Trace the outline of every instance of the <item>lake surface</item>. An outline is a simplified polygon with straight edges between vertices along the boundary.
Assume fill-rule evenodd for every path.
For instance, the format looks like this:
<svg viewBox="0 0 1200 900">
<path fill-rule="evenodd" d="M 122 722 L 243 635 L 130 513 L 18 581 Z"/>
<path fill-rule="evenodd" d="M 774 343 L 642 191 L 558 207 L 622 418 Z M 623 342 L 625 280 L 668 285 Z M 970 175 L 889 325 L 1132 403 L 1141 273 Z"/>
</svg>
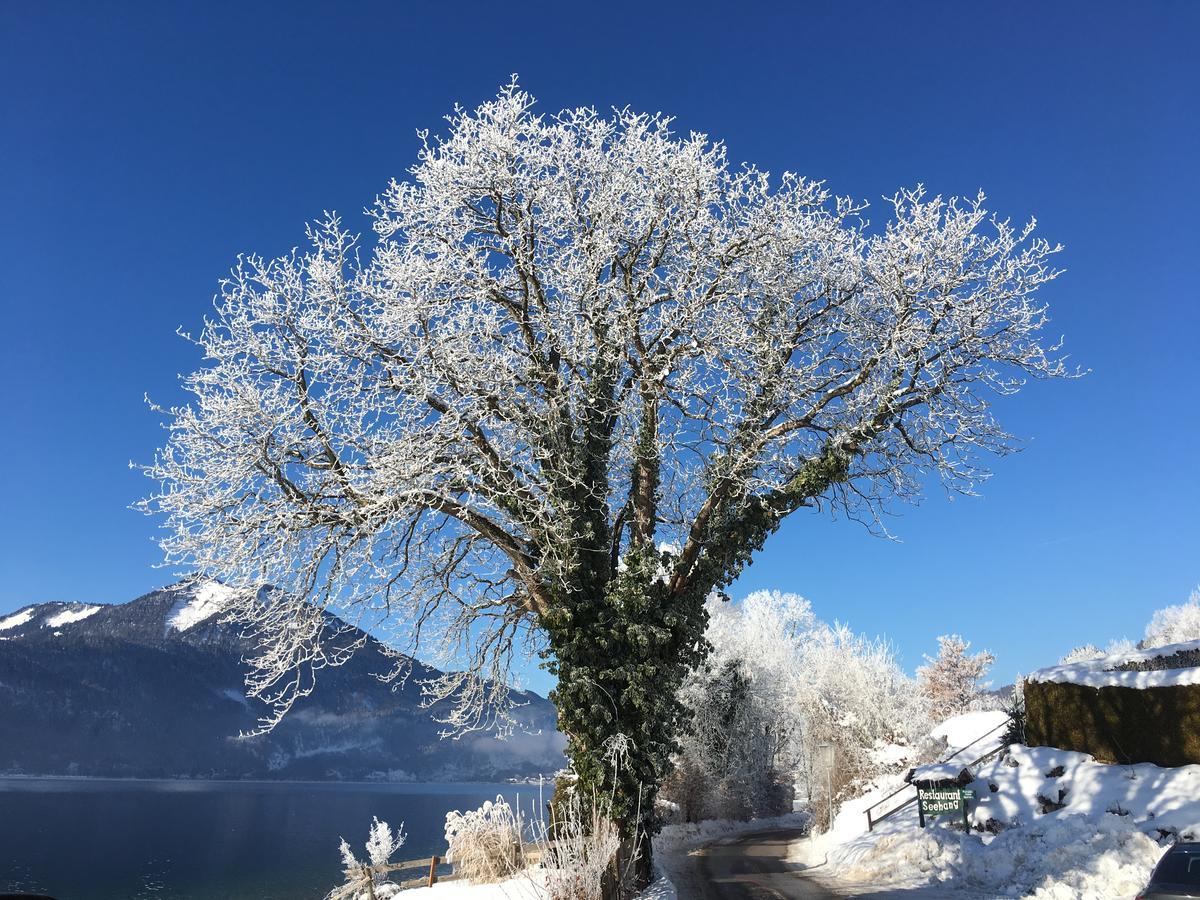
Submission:
<svg viewBox="0 0 1200 900">
<path fill-rule="evenodd" d="M 0 891 L 44 892 L 62 900 L 316 900 L 342 882 L 338 838 L 345 836 L 360 858 L 373 815 L 396 826 L 403 821 L 408 839 L 395 858 L 410 859 L 445 852 L 444 825 L 446 811 L 472 809 L 501 793 L 528 818 L 540 806 L 538 785 L 289 783 L 0 778 Z M 550 797 L 550 784 L 541 789 L 543 801 Z"/>
</svg>

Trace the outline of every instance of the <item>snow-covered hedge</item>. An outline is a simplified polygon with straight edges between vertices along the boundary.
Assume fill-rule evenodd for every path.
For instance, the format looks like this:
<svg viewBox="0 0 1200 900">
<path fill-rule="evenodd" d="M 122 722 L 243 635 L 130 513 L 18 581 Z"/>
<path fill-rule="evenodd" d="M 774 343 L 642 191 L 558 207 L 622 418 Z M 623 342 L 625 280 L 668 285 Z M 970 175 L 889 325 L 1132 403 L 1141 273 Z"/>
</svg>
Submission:
<svg viewBox="0 0 1200 900">
<path fill-rule="evenodd" d="M 1038 670 L 1025 677 L 1026 683 L 1052 683 L 1081 685 L 1094 688 L 1109 687 L 1121 687 L 1135 689 L 1200 685 L 1200 668 L 1190 661 L 1200 650 L 1200 639 L 1186 642 L 1082 659 L 1076 658 L 1070 662 Z"/>
<path fill-rule="evenodd" d="M 1035 672 L 1025 680 L 1026 743 L 1086 752 L 1104 762 L 1123 763 L 1150 762 L 1169 767 L 1200 763 L 1200 668 L 1194 664 L 1200 652 L 1200 640 L 1070 663 Z"/>
</svg>

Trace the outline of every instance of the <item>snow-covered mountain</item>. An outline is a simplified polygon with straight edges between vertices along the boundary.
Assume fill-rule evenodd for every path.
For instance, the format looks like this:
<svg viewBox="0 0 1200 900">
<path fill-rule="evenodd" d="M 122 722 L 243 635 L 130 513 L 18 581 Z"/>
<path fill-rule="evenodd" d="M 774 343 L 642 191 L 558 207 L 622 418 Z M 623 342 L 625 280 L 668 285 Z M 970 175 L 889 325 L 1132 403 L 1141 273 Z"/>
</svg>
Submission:
<svg viewBox="0 0 1200 900">
<path fill-rule="evenodd" d="M 264 709 L 244 695 L 242 654 L 247 650 L 236 628 L 218 621 L 226 589 L 212 582 L 199 588 L 169 587 L 117 606 L 54 602 L 32 605 L 0 618 L 0 773 L 93 775 L 98 776 L 316 779 L 483 780 L 553 771 L 563 765 L 563 737 L 554 730 L 554 707 L 538 694 L 523 694 L 518 712 L 527 729 L 504 742 L 480 733 L 455 741 L 438 739 L 439 725 L 420 703 L 420 678 L 434 671 L 417 662 L 407 685 L 394 691 L 375 676 L 391 667 L 374 638 L 346 665 L 321 671 L 315 693 L 298 703 L 273 733 L 247 738 L 238 735 L 253 729 Z"/>
</svg>

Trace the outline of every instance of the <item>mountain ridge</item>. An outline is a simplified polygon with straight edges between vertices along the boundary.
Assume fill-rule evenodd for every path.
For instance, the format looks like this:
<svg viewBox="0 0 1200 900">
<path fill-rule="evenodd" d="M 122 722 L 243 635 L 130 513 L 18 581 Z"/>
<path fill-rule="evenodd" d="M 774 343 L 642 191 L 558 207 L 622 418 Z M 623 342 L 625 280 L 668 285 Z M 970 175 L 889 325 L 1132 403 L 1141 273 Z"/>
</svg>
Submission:
<svg viewBox="0 0 1200 900">
<path fill-rule="evenodd" d="M 561 768 L 564 739 L 554 728 L 555 712 L 548 700 L 530 692 L 518 693 L 520 731 L 504 742 L 489 734 L 472 734 L 455 741 L 439 739 L 440 725 L 421 703 L 419 681 L 437 671 L 413 659 L 413 678 L 393 689 L 375 676 L 392 668 L 382 644 L 368 633 L 364 647 L 344 666 L 323 670 L 313 695 L 301 700 L 271 733 L 247 737 L 267 708 L 245 696 L 243 655 L 248 645 L 236 626 L 220 622 L 219 584 L 171 585 L 122 604 L 92 604 L 58 601 L 27 605 L 0 619 L 0 774 L 109 776 L 113 777 L 317 780 L 460 781 L 534 776 Z"/>
</svg>

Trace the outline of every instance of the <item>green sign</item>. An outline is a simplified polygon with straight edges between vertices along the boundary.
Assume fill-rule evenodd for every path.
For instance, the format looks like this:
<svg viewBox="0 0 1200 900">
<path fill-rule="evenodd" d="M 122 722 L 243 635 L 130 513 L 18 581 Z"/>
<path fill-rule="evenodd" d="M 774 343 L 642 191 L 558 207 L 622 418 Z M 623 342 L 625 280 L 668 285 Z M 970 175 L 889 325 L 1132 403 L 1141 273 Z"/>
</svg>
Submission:
<svg viewBox="0 0 1200 900">
<path fill-rule="evenodd" d="M 935 816 L 947 814 L 962 814 L 964 799 L 962 790 L 956 787 L 949 788 L 918 788 L 918 799 L 921 815 L 926 816 Z"/>
<path fill-rule="evenodd" d="M 921 787 L 917 786 L 919 823 L 923 829 L 927 817 L 951 814 L 961 815 L 964 829 L 969 827 L 967 801 L 975 799 L 975 791 L 971 789 L 963 789 L 956 787 Z"/>
</svg>

